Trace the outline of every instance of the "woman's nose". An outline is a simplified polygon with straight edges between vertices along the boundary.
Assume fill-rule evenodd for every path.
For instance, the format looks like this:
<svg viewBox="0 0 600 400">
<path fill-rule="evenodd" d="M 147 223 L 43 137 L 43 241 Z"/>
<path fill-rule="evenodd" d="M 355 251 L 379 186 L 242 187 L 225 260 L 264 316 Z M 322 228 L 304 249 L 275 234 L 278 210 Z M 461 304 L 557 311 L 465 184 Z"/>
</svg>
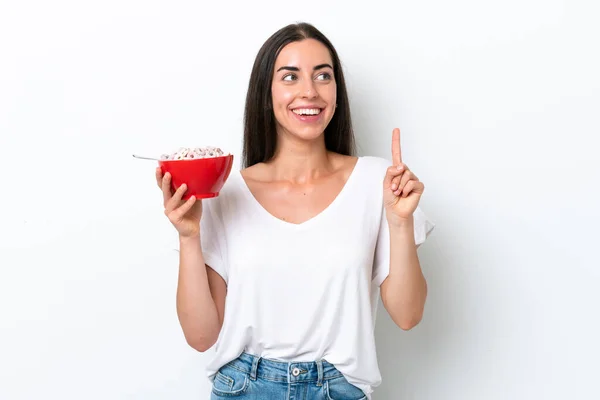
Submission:
<svg viewBox="0 0 600 400">
<path fill-rule="evenodd" d="M 302 96 L 306 98 L 313 98 L 318 96 L 318 94 L 316 90 L 312 81 L 313 80 L 304 81 L 307 83 L 304 83 L 302 90 Z"/>
</svg>

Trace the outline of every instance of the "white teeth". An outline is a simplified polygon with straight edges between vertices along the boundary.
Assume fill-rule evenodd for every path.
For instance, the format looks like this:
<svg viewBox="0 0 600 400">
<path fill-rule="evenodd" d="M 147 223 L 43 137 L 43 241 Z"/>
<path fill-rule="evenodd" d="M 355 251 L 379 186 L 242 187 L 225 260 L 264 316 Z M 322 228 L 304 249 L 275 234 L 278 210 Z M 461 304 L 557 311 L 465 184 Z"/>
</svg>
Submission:
<svg viewBox="0 0 600 400">
<path fill-rule="evenodd" d="M 299 115 L 317 115 L 322 111 L 319 109 L 294 109 L 293 112 Z"/>
</svg>

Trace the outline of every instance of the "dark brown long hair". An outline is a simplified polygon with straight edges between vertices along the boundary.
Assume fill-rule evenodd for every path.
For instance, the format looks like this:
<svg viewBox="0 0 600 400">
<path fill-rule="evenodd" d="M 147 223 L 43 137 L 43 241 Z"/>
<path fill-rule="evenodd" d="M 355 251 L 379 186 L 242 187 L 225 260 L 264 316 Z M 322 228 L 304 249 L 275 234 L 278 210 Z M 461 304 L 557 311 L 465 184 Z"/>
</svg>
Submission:
<svg viewBox="0 0 600 400">
<path fill-rule="evenodd" d="M 332 58 L 337 91 L 337 107 L 331 120 L 324 132 L 326 148 L 330 151 L 345 155 L 355 155 L 355 142 L 351 119 L 349 102 L 345 82 L 339 57 L 331 42 L 317 29 L 313 25 L 306 23 L 298 23 L 289 25 L 276 32 L 263 44 L 256 57 L 250 77 L 245 106 L 244 121 L 243 167 L 248 167 L 261 162 L 269 161 L 274 155 L 277 141 L 276 122 L 273 109 L 271 87 L 276 59 L 283 47 L 290 43 L 310 39 L 317 40 L 327 47 Z"/>
</svg>

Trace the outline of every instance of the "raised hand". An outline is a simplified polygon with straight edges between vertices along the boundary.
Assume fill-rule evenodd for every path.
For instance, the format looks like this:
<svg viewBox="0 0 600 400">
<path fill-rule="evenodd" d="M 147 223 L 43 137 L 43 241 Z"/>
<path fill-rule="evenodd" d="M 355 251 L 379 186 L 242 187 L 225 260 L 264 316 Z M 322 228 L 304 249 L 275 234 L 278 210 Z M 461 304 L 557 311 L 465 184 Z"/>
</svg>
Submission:
<svg viewBox="0 0 600 400">
<path fill-rule="evenodd" d="M 388 221 L 390 223 L 400 223 L 411 218 L 418 205 L 420 198 L 424 191 L 424 185 L 410 169 L 402 162 L 400 132 L 399 128 L 394 128 L 392 135 L 392 155 L 393 165 L 388 168 L 383 183 L 383 195 Z"/>
</svg>

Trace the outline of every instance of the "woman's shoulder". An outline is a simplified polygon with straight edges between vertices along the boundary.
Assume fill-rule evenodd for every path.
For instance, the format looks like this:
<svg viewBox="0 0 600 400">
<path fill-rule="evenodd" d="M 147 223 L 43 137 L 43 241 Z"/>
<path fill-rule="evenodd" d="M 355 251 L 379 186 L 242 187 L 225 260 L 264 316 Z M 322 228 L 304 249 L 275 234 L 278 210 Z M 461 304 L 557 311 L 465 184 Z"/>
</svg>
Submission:
<svg viewBox="0 0 600 400">
<path fill-rule="evenodd" d="M 364 170 L 371 174 L 375 174 L 381 176 L 385 175 L 387 168 L 393 164 L 390 161 L 384 158 L 375 156 L 361 156 L 359 158 Z"/>
<path fill-rule="evenodd" d="M 360 167 L 363 171 L 370 172 L 378 174 L 381 173 L 385 173 L 387 168 L 392 165 L 390 161 L 384 158 L 375 156 L 353 156 L 347 155 L 335 154 L 337 158 L 336 162 L 341 166 L 346 168 L 351 171 L 356 164 L 357 166 L 360 162 Z"/>
<path fill-rule="evenodd" d="M 267 163 L 260 162 L 260 163 L 255 164 L 237 171 L 237 174 L 245 181 L 263 181 L 267 180 L 267 178 L 269 171 L 269 167 Z"/>
</svg>

